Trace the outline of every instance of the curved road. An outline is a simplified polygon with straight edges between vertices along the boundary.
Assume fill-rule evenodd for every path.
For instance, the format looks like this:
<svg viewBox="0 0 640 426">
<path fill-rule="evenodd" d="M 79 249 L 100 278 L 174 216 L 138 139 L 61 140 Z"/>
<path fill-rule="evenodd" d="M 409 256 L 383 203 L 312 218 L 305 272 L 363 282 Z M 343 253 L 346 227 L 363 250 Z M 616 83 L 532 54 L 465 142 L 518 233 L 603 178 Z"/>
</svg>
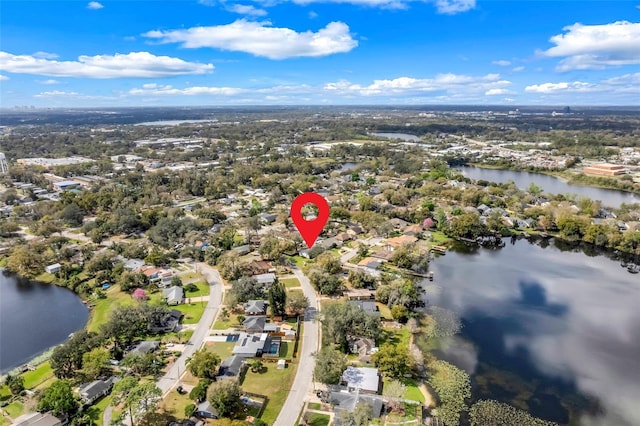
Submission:
<svg viewBox="0 0 640 426">
<path fill-rule="evenodd" d="M 313 372 L 315 365 L 315 359 L 313 355 L 319 348 L 319 325 L 314 319 L 319 309 L 318 299 L 315 292 L 308 279 L 299 268 L 292 268 L 292 270 L 300 282 L 304 295 L 309 299 L 309 307 L 305 313 L 303 334 L 301 342 L 301 348 L 299 351 L 299 362 L 295 378 L 292 387 L 284 404 L 273 426 L 294 426 L 302 408 L 306 397 L 312 389 L 313 376 Z"/>
</svg>

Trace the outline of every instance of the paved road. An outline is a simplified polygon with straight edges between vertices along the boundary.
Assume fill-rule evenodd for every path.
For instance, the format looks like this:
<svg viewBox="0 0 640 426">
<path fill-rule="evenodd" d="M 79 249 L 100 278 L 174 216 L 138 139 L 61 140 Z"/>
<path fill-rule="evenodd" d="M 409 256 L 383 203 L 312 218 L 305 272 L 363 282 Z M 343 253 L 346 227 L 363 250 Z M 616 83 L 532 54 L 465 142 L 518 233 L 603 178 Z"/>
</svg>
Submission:
<svg viewBox="0 0 640 426">
<path fill-rule="evenodd" d="M 308 279 L 299 268 L 292 268 L 293 272 L 300 282 L 305 295 L 309 300 L 309 307 L 305 314 L 303 335 L 299 352 L 299 362 L 295 378 L 292 387 L 284 404 L 273 426 L 294 426 L 302 408 L 306 397 L 312 389 L 313 377 L 313 372 L 315 365 L 315 359 L 312 354 L 317 351 L 319 347 L 319 324 L 313 320 L 319 308 L 318 300 L 315 292 Z"/>
<path fill-rule="evenodd" d="M 204 312 L 194 331 L 193 335 L 180 356 L 169 369 L 165 375 L 157 381 L 157 386 L 163 391 L 163 396 L 171 390 L 176 384 L 180 376 L 185 372 L 186 366 L 186 360 L 192 356 L 194 352 L 202 346 L 204 340 L 208 335 L 217 314 L 218 309 L 222 301 L 222 281 L 217 271 L 204 263 L 198 263 L 197 268 L 209 283 L 210 289 L 210 294 L 208 302 Z"/>
</svg>

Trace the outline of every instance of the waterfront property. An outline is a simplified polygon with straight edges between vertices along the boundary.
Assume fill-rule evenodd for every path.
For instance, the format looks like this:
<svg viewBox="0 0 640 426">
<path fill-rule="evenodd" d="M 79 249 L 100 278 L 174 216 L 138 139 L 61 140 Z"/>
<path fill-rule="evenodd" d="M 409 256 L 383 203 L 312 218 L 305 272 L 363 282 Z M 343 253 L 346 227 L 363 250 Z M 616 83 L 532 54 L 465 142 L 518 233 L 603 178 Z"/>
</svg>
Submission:
<svg viewBox="0 0 640 426">
<path fill-rule="evenodd" d="M 348 366 L 342 375 L 342 382 L 346 387 L 350 391 L 358 390 L 363 393 L 378 394 L 380 390 L 381 384 L 380 375 L 377 368 Z"/>
</svg>

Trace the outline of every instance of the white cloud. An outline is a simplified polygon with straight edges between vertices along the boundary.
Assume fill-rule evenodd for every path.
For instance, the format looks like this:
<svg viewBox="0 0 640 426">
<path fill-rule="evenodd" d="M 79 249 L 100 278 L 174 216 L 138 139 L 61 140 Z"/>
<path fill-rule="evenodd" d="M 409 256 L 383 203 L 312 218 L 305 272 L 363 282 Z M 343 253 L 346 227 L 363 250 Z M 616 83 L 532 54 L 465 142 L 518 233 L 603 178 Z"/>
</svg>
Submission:
<svg viewBox="0 0 640 426">
<path fill-rule="evenodd" d="M 308 15 L 309 19 L 314 19 L 318 17 L 320 15 L 314 11 L 309 11 Z"/>
<path fill-rule="evenodd" d="M 549 82 L 536 85 L 531 85 L 524 88 L 526 92 L 534 93 L 549 94 L 554 93 L 572 91 L 570 92 L 587 91 L 591 90 L 594 88 L 590 83 L 577 81 L 575 82 L 567 82 L 551 83 Z"/>
<path fill-rule="evenodd" d="M 251 22 L 244 19 L 240 19 L 230 24 L 205 27 L 195 27 L 183 30 L 159 31 L 146 32 L 143 36 L 157 40 L 162 43 L 181 43 L 184 48 L 198 48 L 207 47 L 233 51 L 239 51 L 273 59 L 282 59 L 294 57 L 317 57 L 340 53 L 348 52 L 357 46 L 358 42 L 352 38 L 347 25 L 341 22 L 332 22 L 316 32 L 309 31 L 303 32 L 297 32 L 288 28 L 272 27 L 269 21 L 259 22 Z"/>
<path fill-rule="evenodd" d="M 495 60 L 497 61 L 492 61 L 492 65 L 493 64 L 501 66 L 507 66 L 511 65 L 511 62 L 507 60 Z"/>
<path fill-rule="evenodd" d="M 486 96 L 505 95 L 511 95 L 516 94 L 516 92 L 511 90 L 499 88 L 494 88 L 486 91 L 485 94 Z"/>
<path fill-rule="evenodd" d="M 11 79 L 8 76 L 2 75 L 0 73 L 0 81 L 5 81 Z"/>
<path fill-rule="evenodd" d="M 526 68 L 523 66 L 519 66 L 515 67 L 510 71 L 515 72 L 520 72 L 524 70 Z"/>
<path fill-rule="evenodd" d="M 210 72 L 215 68 L 212 64 L 206 64 L 187 62 L 181 59 L 167 56 L 156 56 L 147 52 L 133 52 L 125 54 L 86 56 L 79 56 L 77 61 L 58 61 L 38 58 L 28 55 L 15 55 L 5 52 L 0 52 L 0 70 L 15 73 L 33 74 L 60 77 L 109 78 L 138 77 L 147 78 L 164 77 L 193 74 L 204 74 Z"/>
<path fill-rule="evenodd" d="M 60 82 L 56 80 L 52 79 L 48 79 L 46 80 L 39 80 L 38 83 L 46 85 L 52 85 L 59 84 Z"/>
<path fill-rule="evenodd" d="M 203 95 L 232 96 L 248 92 L 248 90 L 239 88 L 229 87 L 202 87 L 198 86 L 181 89 L 175 88 L 170 85 L 145 84 L 140 88 L 135 88 L 130 90 L 127 94 L 134 95 L 143 95 L 147 96 L 152 95 L 188 95 L 186 96 Z"/>
<path fill-rule="evenodd" d="M 564 28 L 565 33 L 551 37 L 550 42 L 556 45 L 541 53 L 548 57 L 564 57 L 557 66 L 557 71 L 567 71 L 577 69 L 602 69 L 613 66 L 640 64 L 640 23 L 634 23 L 626 21 L 619 21 L 614 23 L 599 25 L 583 25 L 578 23 Z"/>
<path fill-rule="evenodd" d="M 433 78 L 426 78 L 422 79 L 407 77 L 401 77 L 389 80 L 375 80 L 368 85 L 355 84 L 344 80 L 326 84 L 323 89 L 334 92 L 358 94 L 364 96 L 380 96 L 407 95 L 445 91 L 449 96 L 456 95 L 482 94 L 493 89 L 503 89 L 512 83 L 506 80 L 501 80 L 499 74 L 490 74 L 480 77 L 454 74 L 438 74 Z"/>
<path fill-rule="evenodd" d="M 256 8 L 252 5 L 233 4 L 227 7 L 227 10 L 235 13 L 240 14 L 252 16 L 264 16 L 268 13 L 263 9 Z"/>
<path fill-rule="evenodd" d="M 476 0 L 290 0 L 295 3 L 305 5 L 315 3 L 339 3 L 350 4 L 359 6 L 404 9 L 408 7 L 411 2 L 425 2 L 434 4 L 438 13 L 451 15 L 467 11 L 475 8 Z"/>
<path fill-rule="evenodd" d="M 96 1 L 91 1 L 87 4 L 87 8 L 93 10 L 98 10 L 104 8 L 104 6 L 100 3 Z"/>
<path fill-rule="evenodd" d="M 55 90 L 53 91 L 46 91 L 35 95 L 33 96 L 37 98 L 54 97 L 76 97 L 81 95 L 77 92 L 71 92 L 59 91 Z"/>
</svg>

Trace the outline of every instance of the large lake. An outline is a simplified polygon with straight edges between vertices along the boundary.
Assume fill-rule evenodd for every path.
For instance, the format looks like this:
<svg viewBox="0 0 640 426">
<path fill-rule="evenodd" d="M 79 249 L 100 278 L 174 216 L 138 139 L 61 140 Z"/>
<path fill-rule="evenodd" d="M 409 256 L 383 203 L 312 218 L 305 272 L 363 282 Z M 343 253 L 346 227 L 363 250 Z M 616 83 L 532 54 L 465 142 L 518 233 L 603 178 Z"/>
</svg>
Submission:
<svg viewBox="0 0 640 426">
<path fill-rule="evenodd" d="M 467 371 L 472 375 L 473 399 L 497 399 L 522 408 L 537 416 L 564 424 L 597 426 L 640 426 L 640 276 L 631 274 L 618 262 L 601 255 L 587 255 L 580 251 L 561 251 L 552 240 L 547 248 L 525 241 L 508 240 L 504 249 L 465 248 L 463 252 L 449 252 L 431 263 L 436 278 L 433 283 L 427 282 L 425 297 L 430 304 L 442 306 L 457 312 L 464 322 L 461 335 L 449 339 L 439 355 Z"/>
<path fill-rule="evenodd" d="M 50 284 L 38 283 L 0 272 L 0 372 L 5 372 L 26 362 L 49 348 L 66 340 L 69 334 L 82 328 L 86 324 L 89 312 L 78 296 L 69 290 Z"/>
<path fill-rule="evenodd" d="M 512 180 L 518 188 L 526 189 L 533 182 L 545 192 L 556 194 L 574 194 L 587 197 L 593 200 L 600 200 L 605 206 L 614 207 L 618 207 L 623 203 L 640 203 L 640 195 L 618 191 L 570 184 L 562 180 L 552 176 L 536 173 L 521 171 L 489 169 L 468 166 L 470 167 L 458 167 L 464 176 L 476 180 L 483 180 L 501 183 L 505 183 Z"/>
</svg>

